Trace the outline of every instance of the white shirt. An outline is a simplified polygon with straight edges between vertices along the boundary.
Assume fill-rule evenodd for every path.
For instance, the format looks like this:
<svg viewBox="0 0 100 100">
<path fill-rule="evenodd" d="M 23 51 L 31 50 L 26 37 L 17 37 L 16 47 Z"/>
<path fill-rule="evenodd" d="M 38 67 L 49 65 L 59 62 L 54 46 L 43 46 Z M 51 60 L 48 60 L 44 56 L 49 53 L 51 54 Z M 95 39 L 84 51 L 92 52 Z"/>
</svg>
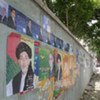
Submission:
<svg viewBox="0 0 100 100">
<path fill-rule="evenodd" d="M 26 74 L 22 74 L 20 86 L 20 92 L 23 92 L 24 87 L 25 83 L 25 80 Z"/>
<path fill-rule="evenodd" d="M 15 17 L 12 17 L 15 27 L 16 26 L 15 21 Z"/>
<path fill-rule="evenodd" d="M 11 96 L 13 94 L 12 81 L 12 79 L 6 86 L 6 94 L 7 96 Z"/>
</svg>

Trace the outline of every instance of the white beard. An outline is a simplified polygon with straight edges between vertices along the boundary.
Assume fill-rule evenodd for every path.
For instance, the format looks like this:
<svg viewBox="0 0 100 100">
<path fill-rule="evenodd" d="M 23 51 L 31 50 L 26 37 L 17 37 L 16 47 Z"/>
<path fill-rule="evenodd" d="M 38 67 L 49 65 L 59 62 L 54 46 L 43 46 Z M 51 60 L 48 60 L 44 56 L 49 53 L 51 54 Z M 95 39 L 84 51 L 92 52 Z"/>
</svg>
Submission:
<svg viewBox="0 0 100 100">
<path fill-rule="evenodd" d="M 25 74 L 27 73 L 28 69 L 28 67 L 26 67 L 22 69 L 22 73 Z"/>
</svg>

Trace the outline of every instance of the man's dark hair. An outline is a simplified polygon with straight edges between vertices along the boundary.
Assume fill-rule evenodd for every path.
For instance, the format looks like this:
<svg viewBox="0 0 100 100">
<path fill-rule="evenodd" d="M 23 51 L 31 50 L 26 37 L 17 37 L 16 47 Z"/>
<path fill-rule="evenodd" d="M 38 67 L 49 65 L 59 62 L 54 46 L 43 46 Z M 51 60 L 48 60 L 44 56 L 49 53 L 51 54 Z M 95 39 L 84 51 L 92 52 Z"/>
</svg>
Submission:
<svg viewBox="0 0 100 100">
<path fill-rule="evenodd" d="M 16 9 L 12 8 L 11 7 L 10 12 L 15 11 L 15 10 Z"/>
<path fill-rule="evenodd" d="M 20 42 L 16 49 L 16 56 L 18 60 L 19 58 L 21 53 L 25 51 L 28 55 L 30 59 L 32 57 L 32 53 L 31 49 L 26 43 L 22 42 Z"/>
</svg>

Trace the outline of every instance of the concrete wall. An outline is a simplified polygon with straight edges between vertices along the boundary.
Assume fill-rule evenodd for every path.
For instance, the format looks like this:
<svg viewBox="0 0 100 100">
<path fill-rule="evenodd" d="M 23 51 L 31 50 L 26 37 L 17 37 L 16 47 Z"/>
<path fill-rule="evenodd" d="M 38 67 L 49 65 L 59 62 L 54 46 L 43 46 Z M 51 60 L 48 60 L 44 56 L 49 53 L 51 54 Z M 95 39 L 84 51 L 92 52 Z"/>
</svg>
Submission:
<svg viewBox="0 0 100 100">
<path fill-rule="evenodd" d="M 80 66 L 80 77 L 76 79 L 76 84 L 65 92 L 60 98 L 59 96 L 59 100 L 79 100 L 79 99 L 83 92 L 85 87 L 87 85 L 92 73 L 92 58 L 87 51 L 85 51 L 79 43 L 74 39 L 73 35 L 71 35 L 69 30 L 59 21 L 57 17 L 56 17 L 44 6 L 40 4 L 35 3 L 38 2 L 39 0 L 4 0 L 6 1 L 13 7 L 15 8 L 33 20 L 38 24 L 41 26 L 42 26 L 42 21 L 41 19 L 43 14 L 47 15 L 50 19 L 52 32 L 55 33 L 55 36 L 59 37 L 65 41 L 73 45 L 74 54 L 76 49 L 76 48 L 82 52 L 82 54 L 85 54 L 84 59 L 83 57 L 84 65 Z M 28 93 L 22 96 L 18 95 L 14 95 L 9 97 L 6 97 L 6 47 L 7 37 L 10 33 L 11 32 L 15 32 L 17 31 L 13 30 L 2 24 L 0 24 L 0 100 L 38 100 L 37 95 L 38 97 L 37 90 Z M 88 58 L 90 62 L 89 63 L 87 67 L 86 61 Z M 43 6 L 43 8 L 40 7 Z M 47 11 L 47 12 L 44 11 L 48 10 Z M 51 16 L 49 15 L 50 13 L 51 15 Z M 37 1 L 35 2 L 33 1 Z"/>
</svg>

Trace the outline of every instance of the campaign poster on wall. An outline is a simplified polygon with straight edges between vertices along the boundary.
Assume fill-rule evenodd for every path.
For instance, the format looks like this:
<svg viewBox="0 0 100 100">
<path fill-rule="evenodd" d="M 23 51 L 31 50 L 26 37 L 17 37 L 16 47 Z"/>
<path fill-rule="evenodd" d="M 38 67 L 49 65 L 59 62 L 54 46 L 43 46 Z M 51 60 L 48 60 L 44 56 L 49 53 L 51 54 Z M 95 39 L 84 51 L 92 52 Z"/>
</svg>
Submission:
<svg viewBox="0 0 100 100">
<path fill-rule="evenodd" d="M 43 28 L 41 36 L 42 37 L 42 41 L 48 44 L 49 42 L 49 33 L 45 30 Z"/>
<path fill-rule="evenodd" d="M 55 39 L 55 45 L 56 43 L 55 48 L 56 46 L 59 50 L 61 47 L 60 40 L 57 36 Z"/>
<path fill-rule="evenodd" d="M 76 80 L 76 57 L 74 55 L 70 55 L 70 69 L 71 81 L 72 85 L 74 85 Z"/>
<path fill-rule="evenodd" d="M 57 47 L 59 49 L 63 50 L 64 46 L 63 40 L 59 39 L 61 38 L 55 37 L 55 47 Z"/>
<path fill-rule="evenodd" d="M 65 52 L 69 52 L 70 48 L 70 44 L 68 43 L 64 43 L 64 50 Z"/>
<path fill-rule="evenodd" d="M 42 18 L 42 35 L 41 33 L 42 37 L 42 41 L 46 43 L 49 43 L 49 34 L 51 33 L 51 29 L 50 20 L 46 15 L 43 15 Z"/>
<path fill-rule="evenodd" d="M 68 88 L 71 86 L 71 82 L 70 69 L 70 55 L 65 53 L 63 53 L 62 64 L 62 84 L 63 88 L 67 89 Z"/>
<path fill-rule="evenodd" d="M 30 19 L 20 12 L 11 6 L 9 6 L 8 16 L 9 14 L 8 18 L 8 22 L 7 25 L 12 28 L 23 34 L 25 34 L 37 40 L 39 40 L 40 34 L 40 26 Z"/>
<path fill-rule="evenodd" d="M 61 94 L 63 94 L 64 91 L 62 87 L 62 53 L 60 51 L 56 50 L 54 52 L 55 66 L 56 70 L 55 75 L 55 79 L 54 90 L 54 94 L 53 95 L 56 100 Z"/>
<path fill-rule="evenodd" d="M 37 97 L 41 100 L 45 99 L 48 100 L 53 100 L 53 96 L 54 86 L 54 77 L 51 77 L 45 80 L 40 81 L 38 85 L 39 90 L 38 93 L 39 96 Z"/>
<path fill-rule="evenodd" d="M 52 75 L 54 73 L 50 73 L 50 68 L 53 67 L 53 56 L 51 51 L 49 47 L 50 46 L 47 46 L 43 44 L 41 44 L 41 46 L 39 48 L 39 67 L 40 65 L 39 70 L 39 80 L 43 80 L 49 78 L 51 74 Z M 49 61 L 52 60 L 51 62 Z"/>
<path fill-rule="evenodd" d="M 55 80 L 54 75 L 55 71 L 54 66 L 54 60 L 53 51 L 50 47 L 49 49 L 49 46 L 43 44 L 45 43 L 42 43 L 38 46 L 38 50 L 36 47 L 36 53 L 38 54 L 39 60 L 39 75 L 38 73 L 39 79 L 37 88 L 39 88 L 39 93 L 38 91 L 39 97 L 39 99 L 42 99 L 47 98 L 47 100 L 52 100 L 53 96 L 54 86 L 54 78 Z"/>
<path fill-rule="evenodd" d="M 61 38 L 60 40 L 60 48 L 62 51 L 64 47 L 63 43 L 64 44 L 63 40 Z"/>
<path fill-rule="evenodd" d="M 4 0 L 0 0 L 0 23 L 2 23 L 6 25 L 7 24 L 8 12 L 8 5 Z"/>
<path fill-rule="evenodd" d="M 76 68 L 78 78 L 80 75 L 80 66 L 79 55 L 79 51 L 80 50 L 76 49 Z"/>
<path fill-rule="evenodd" d="M 40 42 L 38 41 L 34 41 L 34 88 L 38 88 L 39 76 L 39 67 L 40 69 L 39 60 L 39 50 Z"/>
<path fill-rule="evenodd" d="M 73 44 L 69 44 L 69 48 L 70 46 L 69 51 L 70 55 L 73 55 Z"/>
<path fill-rule="evenodd" d="M 34 61 L 33 63 L 34 59 L 33 56 L 34 56 L 33 52 L 34 48 L 34 41 L 29 39 L 26 37 L 19 35 L 21 34 L 14 33 L 12 33 L 8 36 L 7 41 L 7 62 L 6 79 L 6 95 L 9 96 L 14 95 L 12 94 L 23 93 L 29 91 L 29 90 L 34 88 L 34 83 L 33 85 L 34 81 L 33 81 L 34 79 Z"/>
<path fill-rule="evenodd" d="M 55 47 L 55 36 L 52 32 L 49 37 L 49 44 Z"/>
<path fill-rule="evenodd" d="M 51 29 L 50 20 L 46 15 L 43 15 L 42 18 L 42 25 L 43 29 L 47 31 L 49 33 L 51 33 Z"/>
</svg>

